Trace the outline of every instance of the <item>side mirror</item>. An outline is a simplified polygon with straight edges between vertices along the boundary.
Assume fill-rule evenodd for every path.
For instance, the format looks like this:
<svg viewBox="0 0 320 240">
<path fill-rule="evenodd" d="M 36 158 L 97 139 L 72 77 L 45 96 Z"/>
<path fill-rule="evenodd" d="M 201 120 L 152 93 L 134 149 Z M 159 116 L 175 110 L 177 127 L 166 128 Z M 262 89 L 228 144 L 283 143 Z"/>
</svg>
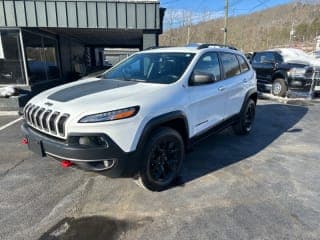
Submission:
<svg viewBox="0 0 320 240">
<path fill-rule="evenodd" d="M 207 73 L 193 73 L 191 76 L 189 83 L 192 86 L 194 86 L 208 84 L 215 82 L 216 80 L 213 74 Z"/>
</svg>

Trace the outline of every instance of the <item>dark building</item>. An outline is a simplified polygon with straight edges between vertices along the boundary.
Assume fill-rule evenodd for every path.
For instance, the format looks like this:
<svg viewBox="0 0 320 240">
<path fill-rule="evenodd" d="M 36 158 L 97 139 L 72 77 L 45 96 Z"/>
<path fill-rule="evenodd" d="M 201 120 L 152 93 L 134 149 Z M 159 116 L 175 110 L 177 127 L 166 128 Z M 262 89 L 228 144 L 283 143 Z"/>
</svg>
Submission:
<svg viewBox="0 0 320 240">
<path fill-rule="evenodd" d="M 104 48 L 121 48 L 142 49 L 158 45 L 158 37 L 162 32 L 162 22 L 165 10 L 161 8 L 158 0 L 134 1 L 121 1 L 91 0 L 81 1 L 53 0 L 16 0 L 14 1 L 0 1 L 0 88 L 6 86 L 13 86 L 21 89 L 18 97 L 7 99 L 0 99 L 0 109 L 10 109 L 22 105 L 29 98 L 40 91 L 65 82 L 75 80 L 89 71 L 103 67 L 104 57 Z"/>
</svg>

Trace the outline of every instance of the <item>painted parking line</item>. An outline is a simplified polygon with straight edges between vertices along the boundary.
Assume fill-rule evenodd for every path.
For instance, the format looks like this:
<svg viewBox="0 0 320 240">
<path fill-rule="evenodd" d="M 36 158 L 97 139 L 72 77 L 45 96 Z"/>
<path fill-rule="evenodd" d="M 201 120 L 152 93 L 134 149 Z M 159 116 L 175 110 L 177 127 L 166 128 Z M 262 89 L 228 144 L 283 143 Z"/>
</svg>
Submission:
<svg viewBox="0 0 320 240">
<path fill-rule="evenodd" d="M 19 118 L 14 120 L 0 127 L 0 131 L 1 131 L 9 127 L 22 120 L 24 118 L 22 117 Z"/>
<path fill-rule="evenodd" d="M 17 111 L 0 111 L 0 116 L 18 116 L 19 114 L 19 112 Z"/>
</svg>

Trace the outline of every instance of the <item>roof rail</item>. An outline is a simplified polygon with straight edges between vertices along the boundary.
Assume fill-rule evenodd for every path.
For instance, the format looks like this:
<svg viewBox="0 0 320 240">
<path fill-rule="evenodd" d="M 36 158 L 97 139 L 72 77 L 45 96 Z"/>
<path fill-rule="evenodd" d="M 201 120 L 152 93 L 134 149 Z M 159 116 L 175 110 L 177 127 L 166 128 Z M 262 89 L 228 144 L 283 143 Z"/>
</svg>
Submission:
<svg viewBox="0 0 320 240">
<path fill-rule="evenodd" d="M 234 50 L 238 50 L 238 49 L 234 47 L 229 45 L 217 44 L 213 43 L 213 44 L 208 43 L 206 44 L 202 44 L 197 47 L 198 50 L 203 49 L 211 47 L 214 47 L 227 48 Z"/>
<path fill-rule="evenodd" d="M 143 50 L 150 50 L 164 48 L 168 48 L 173 46 L 151 46 L 153 47 L 149 47 Z"/>
</svg>

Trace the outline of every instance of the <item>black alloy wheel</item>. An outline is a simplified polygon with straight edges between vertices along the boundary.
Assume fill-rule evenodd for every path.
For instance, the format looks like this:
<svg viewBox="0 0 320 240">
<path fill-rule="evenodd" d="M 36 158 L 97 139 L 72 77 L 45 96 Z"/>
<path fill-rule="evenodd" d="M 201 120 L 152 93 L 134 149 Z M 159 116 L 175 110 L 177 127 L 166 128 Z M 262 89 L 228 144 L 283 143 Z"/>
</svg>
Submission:
<svg viewBox="0 0 320 240">
<path fill-rule="evenodd" d="M 254 121 L 255 117 L 255 104 L 251 102 L 248 106 L 246 110 L 244 122 L 244 126 L 247 132 L 250 132 L 252 128 L 252 125 Z"/>
<path fill-rule="evenodd" d="M 175 179 L 178 175 L 181 169 L 182 164 L 184 157 L 185 152 L 184 147 L 184 143 L 182 138 L 178 132 L 170 128 L 159 128 L 151 137 L 148 142 L 146 150 L 144 152 L 144 165 L 140 173 L 140 177 L 143 185 L 148 189 L 152 191 L 161 191 L 167 189 Z"/>
<path fill-rule="evenodd" d="M 238 135 L 244 135 L 249 133 L 252 129 L 253 124 L 255 119 L 256 105 L 255 101 L 253 99 L 249 99 L 247 102 L 245 107 L 243 111 L 240 115 L 240 119 L 239 120 L 233 127 L 234 132 Z"/>
</svg>

